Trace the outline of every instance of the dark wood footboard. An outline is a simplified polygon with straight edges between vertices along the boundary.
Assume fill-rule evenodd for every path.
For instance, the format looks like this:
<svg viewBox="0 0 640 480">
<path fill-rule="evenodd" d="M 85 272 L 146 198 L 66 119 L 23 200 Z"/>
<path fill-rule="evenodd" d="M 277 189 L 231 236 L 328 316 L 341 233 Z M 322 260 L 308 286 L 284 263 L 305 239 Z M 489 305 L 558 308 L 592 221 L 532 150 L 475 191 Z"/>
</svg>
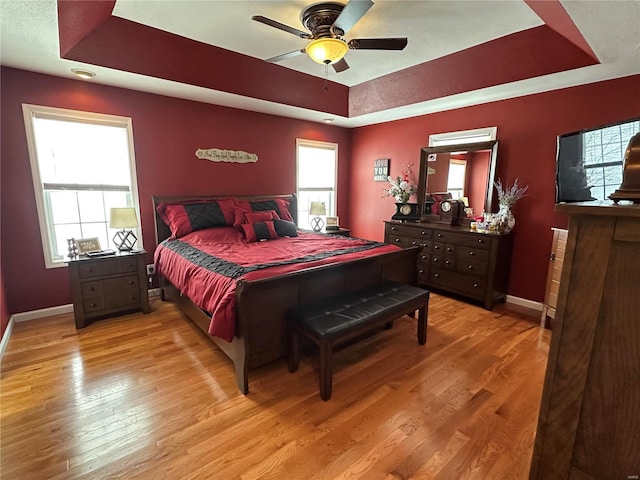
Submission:
<svg viewBox="0 0 640 480">
<path fill-rule="evenodd" d="M 286 312 L 291 308 L 341 294 L 364 289 L 383 280 L 392 280 L 403 283 L 416 285 L 416 258 L 419 248 L 415 247 L 363 258 L 345 263 L 324 265 L 305 270 L 251 282 L 241 281 L 236 289 L 236 332 L 232 343 L 207 334 L 210 318 L 185 296 L 181 295 L 165 281 L 166 297 L 175 300 L 183 312 L 233 361 L 238 387 L 243 394 L 249 393 L 248 371 L 287 356 L 287 341 Z"/>
</svg>

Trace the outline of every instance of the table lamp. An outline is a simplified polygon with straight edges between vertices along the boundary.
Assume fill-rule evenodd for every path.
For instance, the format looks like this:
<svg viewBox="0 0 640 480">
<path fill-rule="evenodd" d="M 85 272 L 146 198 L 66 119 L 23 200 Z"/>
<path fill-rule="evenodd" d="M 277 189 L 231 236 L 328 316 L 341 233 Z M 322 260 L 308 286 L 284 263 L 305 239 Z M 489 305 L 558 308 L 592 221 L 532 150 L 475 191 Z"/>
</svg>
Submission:
<svg viewBox="0 0 640 480">
<path fill-rule="evenodd" d="M 310 215 L 315 215 L 315 217 L 311 220 L 310 224 L 314 231 L 319 232 L 321 231 L 325 224 L 323 220 L 320 216 L 326 215 L 326 210 L 324 202 L 310 202 Z"/>
<path fill-rule="evenodd" d="M 122 230 L 118 231 L 113 238 L 113 241 L 119 251 L 131 251 L 137 240 L 137 238 L 131 230 L 126 230 L 124 229 L 136 228 L 139 226 L 136 214 L 135 208 L 131 207 L 125 208 L 111 208 L 110 215 L 110 220 L 109 224 L 110 228 L 117 228 Z"/>
</svg>

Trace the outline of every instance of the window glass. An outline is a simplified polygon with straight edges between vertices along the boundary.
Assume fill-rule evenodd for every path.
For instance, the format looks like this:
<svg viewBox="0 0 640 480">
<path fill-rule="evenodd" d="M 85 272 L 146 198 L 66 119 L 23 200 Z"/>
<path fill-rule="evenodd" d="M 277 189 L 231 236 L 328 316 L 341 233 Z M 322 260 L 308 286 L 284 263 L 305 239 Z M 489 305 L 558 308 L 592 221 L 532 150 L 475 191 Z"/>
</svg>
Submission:
<svg viewBox="0 0 640 480">
<path fill-rule="evenodd" d="M 617 190 L 621 184 L 625 150 L 631 137 L 640 129 L 640 121 L 634 121 L 582 133 L 582 155 L 587 184 L 590 188 L 590 193 L 593 198 L 599 200 L 607 200 L 609 195 Z"/>
<path fill-rule="evenodd" d="M 111 207 L 137 207 L 137 196 L 131 122 L 128 118 L 59 109 L 25 104 L 23 110 L 27 135 L 46 266 L 51 267 L 64 265 L 68 254 L 68 239 L 98 238 L 103 249 L 117 249 L 111 240 L 117 231 L 108 227 Z M 139 238 L 136 247 L 142 248 L 140 231 L 138 227 L 133 233 Z"/>
<path fill-rule="evenodd" d="M 297 179 L 298 211 L 298 225 L 309 230 L 311 217 L 309 211 L 311 202 L 324 202 L 328 216 L 336 216 L 336 204 L 337 152 L 337 144 L 297 139 Z"/>
</svg>

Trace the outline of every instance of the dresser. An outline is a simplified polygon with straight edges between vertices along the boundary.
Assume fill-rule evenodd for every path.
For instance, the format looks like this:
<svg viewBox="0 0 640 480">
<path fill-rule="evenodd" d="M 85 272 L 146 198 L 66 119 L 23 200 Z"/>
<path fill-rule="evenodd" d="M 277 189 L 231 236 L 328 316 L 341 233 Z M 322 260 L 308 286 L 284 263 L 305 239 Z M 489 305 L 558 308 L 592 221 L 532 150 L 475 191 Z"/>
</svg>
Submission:
<svg viewBox="0 0 640 480">
<path fill-rule="evenodd" d="M 541 326 L 545 328 L 550 328 L 551 324 L 550 319 L 555 318 L 556 309 L 561 275 L 563 267 L 568 231 L 563 229 L 552 228 L 553 234 L 552 246 L 550 255 L 545 293 L 544 301 L 541 318 Z"/>
<path fill-rule="evenodd" d="M 76 328 L 84 328 L 91 319 L 121 314 L 130 311 L 141 310 L 145 313 L 149 313 L 148 291 L 146 269 L 146 252 L 142 250 L 133 252 L 125 252 L 99 257 L 79 257 L 68 262 L 73 301 Z"/>
<path fill-rule="evenodd" d="M 555 211 L 569 215 L 568 238 L 562 273 L 530 474 L 530 479 L 541 480 L 571 479 L 576 480 L 636 479 L 640 470 L 640 205 L 610 205 L 604 204 L 558 204 Z"/>
<path fill-rule="evenodd" d="M 512 242 L 512 234 L 492 234 L 476 232 L 467 227 L 433 223 L 402 223 L 386 221 L 385 226 L 385 242 L 405 247 L 420 246 L 417 269 L 420 284 L 430 289 L 456 294 L 479 302 L 487 309 L 491 309 L 497 303 L 505 300 L 508 281 Z"/>
</svg>

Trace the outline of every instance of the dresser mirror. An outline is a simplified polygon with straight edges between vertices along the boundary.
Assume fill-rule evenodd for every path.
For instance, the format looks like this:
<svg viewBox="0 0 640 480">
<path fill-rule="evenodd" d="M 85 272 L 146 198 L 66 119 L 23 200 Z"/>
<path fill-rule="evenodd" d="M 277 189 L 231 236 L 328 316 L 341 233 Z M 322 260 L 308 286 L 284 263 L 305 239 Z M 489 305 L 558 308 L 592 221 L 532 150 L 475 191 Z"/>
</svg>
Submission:
<svg viewBox="0 0 640 480">
<path fill-rule="evenodd" d="M 445 198 L 459 199 L 466 203 L 466 218 L 471 218 L 484 212 L 491 212 L 494 193 L 493 187 L 497 154 L 498 141 L 489 141 L 479 143 L 450 145 L 434 147 L 422 147 L 421 155 L 417 197 L 421 217 L 438 214 L 439 202 Z"/>
</svg>

